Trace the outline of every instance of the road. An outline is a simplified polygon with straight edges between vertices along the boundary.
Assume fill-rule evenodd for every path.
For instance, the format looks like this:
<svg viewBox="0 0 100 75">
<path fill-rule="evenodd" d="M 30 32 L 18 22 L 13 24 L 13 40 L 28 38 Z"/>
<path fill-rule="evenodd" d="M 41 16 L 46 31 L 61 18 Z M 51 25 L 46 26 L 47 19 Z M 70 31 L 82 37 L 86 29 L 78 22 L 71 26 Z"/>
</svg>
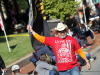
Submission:
<svg viewBox="0 0 100 75">
<path fill-rule="evenodd" d="M 94 60 L 91 64 L 92 67 L 91 70 L 87 70 L 87 67 L 86 66 L 82 67 L 82 70 L 80 75 L 100 75 L 100 53 L 96 56 L 96 60 Z"/>
</svg>

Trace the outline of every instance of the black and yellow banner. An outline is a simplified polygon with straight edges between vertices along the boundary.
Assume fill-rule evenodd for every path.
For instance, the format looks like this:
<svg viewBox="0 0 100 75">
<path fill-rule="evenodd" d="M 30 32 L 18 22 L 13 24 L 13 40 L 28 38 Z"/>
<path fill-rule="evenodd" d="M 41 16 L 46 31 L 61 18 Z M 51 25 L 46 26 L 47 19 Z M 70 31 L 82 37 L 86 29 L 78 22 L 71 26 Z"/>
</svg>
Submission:
<svg viewBox="0 0 100 75">
<path fill-rule="evenodd" d="M 36 31 L 38 34 L 49 37 L 50 36 L 49 29 L 46 18 L 44 9 L 43 5 L 42 0 L 31 0 L 32 2 L 31 3 L 33 4 L 29 4 L 33 6 L 32 7 L 33 17 L 32 16 L 30 20 L 32 20 L 32 21 L 30 21 L 34 23 L 31 25 L 34 31 Z M 38 50 L 44 46 L 44 45 L 36 40 L 32 40 L 34 39 L 31 33 L 30 34 L 30 35 L 32 46 L 35 50 Z M 33 18 L 33 20 L 31 19 Z"/>
</svg>

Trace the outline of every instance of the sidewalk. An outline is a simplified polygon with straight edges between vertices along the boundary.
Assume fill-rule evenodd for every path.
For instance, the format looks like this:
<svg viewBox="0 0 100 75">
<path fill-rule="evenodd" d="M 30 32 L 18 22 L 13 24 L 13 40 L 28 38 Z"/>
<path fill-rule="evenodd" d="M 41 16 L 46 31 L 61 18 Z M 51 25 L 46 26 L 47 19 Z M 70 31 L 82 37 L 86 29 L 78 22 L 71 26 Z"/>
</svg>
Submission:
<svg viewBox="0 0 100 75">
<path fill-rule="evenodd" d="M 99 50 L 100 52 L 100 46 L 99 48 L 100 42 L 100 33 L 96 33 L 95 36 L 96 41 L 95 44 L 91 45 L 90 47 L 91 49 L 87 51 L 90 52 L 91 56 L 95 56 L 98 52 Z M 22 73 L 23 74 L 27 74 L 33 71 L 34 69 L 35 71 L 35 65 L 34 67 L 33 63 L 29 62 L 28 64 L 23 67 L 21 67 Z M 88 43 L 91 44 L 94 42 L 92 40 L 89 36 L 88 38 Z M 24 61 L 23 63 L 25 63 Z M 29 54 L 29 56 L 30 56 L 30 55 Z M 28 58 L 29 58 L 29 57 L 28 56 Z M 8 75 L 8 74 L 7 73 L 7 75 Z"/>
</svg>

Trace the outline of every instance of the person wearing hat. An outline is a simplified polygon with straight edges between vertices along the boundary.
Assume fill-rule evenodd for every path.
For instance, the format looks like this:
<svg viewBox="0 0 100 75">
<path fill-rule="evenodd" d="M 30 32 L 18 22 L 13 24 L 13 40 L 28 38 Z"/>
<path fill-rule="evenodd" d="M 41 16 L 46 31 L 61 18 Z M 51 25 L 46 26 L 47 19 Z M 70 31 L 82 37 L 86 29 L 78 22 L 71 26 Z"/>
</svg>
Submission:
<svg viewBox="0 0 100 75">
<path fill-rule="evenodd" d="M 27 27 L 27 29 L 31 31 L 29 32 L 32 32 L 33 36 L 40 42 L 46 44 L 44 45 L 48 45 L 52 47 L 54 53 L 56 58 L 56 62 L 59 73 L 59 75 L 71 75 L 69 74 L 74 75 L 80 75 L 79 71 L 78 64 L 76 57 L 75 52 L 79 54 L 86 62 L 87 63 L 87 67 L 90 71 L 91 67 L 91 65 L 87 58 L 86 57 L 86 56 L 82 49 L 75 38 L 72 37 L 67 35 L 67 31 L 68 31 L 67 27 L 68 26 L 62 23 L 58 23 L 56 29 L 55 27 L 56 31 L 56 35 L 57 33 L 58 37 L 47 37 L 41 36 L 34 31 L 29 24 Z"/>
<path fill-rule="evenodd" d="M 15 75 L 29 75 L 27 74 L 21 74 L 21 70 L 19 66 L 17 65 L 13 65 L 12 68 L 12 74 Z"/>
</svg>

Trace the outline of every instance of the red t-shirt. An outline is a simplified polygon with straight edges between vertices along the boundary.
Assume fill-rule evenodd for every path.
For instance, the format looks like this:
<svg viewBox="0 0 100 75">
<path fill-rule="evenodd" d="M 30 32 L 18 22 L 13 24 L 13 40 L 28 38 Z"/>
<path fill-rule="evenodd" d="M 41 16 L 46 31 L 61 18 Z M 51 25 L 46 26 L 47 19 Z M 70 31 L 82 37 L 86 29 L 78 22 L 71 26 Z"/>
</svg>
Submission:
<svg viewBox="0 0 100 75">
<path fill-rule="evenodd" d="M 45 45 L 47 45 L 51 46 L 54 52 L 56 58 L 57 68 L 58 66 L 58 71 L 63 71 L 71 69 L 76 66 L 78 65 L 76 57 L 75 52 L 76 51 L 81 48 L 76 39 L 75 39 L 72 37 L 68 36 L 64 39 L 62 39 L 58 37 L 45 37 Z"/>
</svg>

